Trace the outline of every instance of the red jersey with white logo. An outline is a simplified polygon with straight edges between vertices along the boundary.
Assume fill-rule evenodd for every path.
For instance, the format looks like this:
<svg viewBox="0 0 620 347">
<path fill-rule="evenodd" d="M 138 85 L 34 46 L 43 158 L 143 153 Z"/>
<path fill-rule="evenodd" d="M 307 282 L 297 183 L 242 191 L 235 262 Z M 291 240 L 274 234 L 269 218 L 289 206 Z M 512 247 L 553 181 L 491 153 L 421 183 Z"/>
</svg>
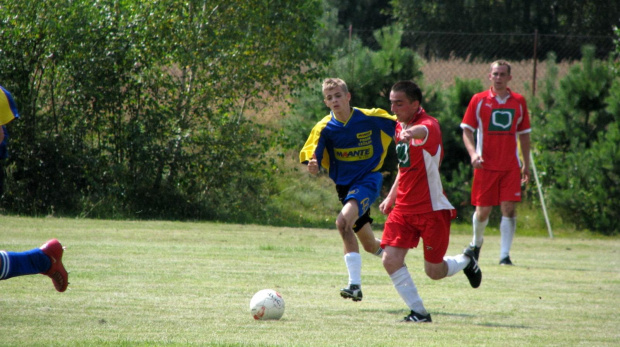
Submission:
<svg viewBox="0 0 620 347">
<path fill-rule="evenodd" d="M 401 210 L 406 213 L 419 214 L 442 210 L 454 210 L 444 193 L 439 172 L 439 168 L 443 157 L 443 149 L 441 129 L 438 121 L 429 115 L 420 107 L 417 113 L 411 121 L 405 125 L 397 122 L 395 137 L 397 154 L 399 162 L 399 178 L 395 209 Z M 418 140 L 414 139 L 408 142 L 402 140 L 400 136 L 401 132 L 416 125 L 423 125 L 427 130 L 427 136 L 423 139 Z"/>
<path fill-rule="evenodd" d="M 476 133 L 476 151 L 484 160 L 483 165 L 484 169 L 502 171 L 519 169 L 521 163 L 518 154 L 518 135 L 531 132 L 530 120 L 525 98 L 520 94 L 510 91 L 506 99 L 501 99 L 492 89 L 473 95 L 460 125 L 463 129 L 467 128 Z"/>
</svg>

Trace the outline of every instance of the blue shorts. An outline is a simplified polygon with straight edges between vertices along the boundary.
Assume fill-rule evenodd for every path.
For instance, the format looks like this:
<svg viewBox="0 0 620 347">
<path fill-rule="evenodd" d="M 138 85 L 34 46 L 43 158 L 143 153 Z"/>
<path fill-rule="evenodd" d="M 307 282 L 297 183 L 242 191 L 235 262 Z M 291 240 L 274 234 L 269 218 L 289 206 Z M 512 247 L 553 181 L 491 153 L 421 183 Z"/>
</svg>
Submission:
<svg viewBox="0 0 620 347">
<path fill-rule="evenodd" d="M 370 207 L 376 200 L 379 196 L 382 185 L 383 177 L 380 172 L 374 172 L 365 176 L 361 179 L 349 185 L 336 185 L 339 199 L 343 205 L 350 199 L 355 199 L 358 205 L 358 212 L 359 218 L 354 229 L 357 232 L 362 226 L 368 222 L 372 223 L 372 219 L 370 217 Z"/>
</svg>

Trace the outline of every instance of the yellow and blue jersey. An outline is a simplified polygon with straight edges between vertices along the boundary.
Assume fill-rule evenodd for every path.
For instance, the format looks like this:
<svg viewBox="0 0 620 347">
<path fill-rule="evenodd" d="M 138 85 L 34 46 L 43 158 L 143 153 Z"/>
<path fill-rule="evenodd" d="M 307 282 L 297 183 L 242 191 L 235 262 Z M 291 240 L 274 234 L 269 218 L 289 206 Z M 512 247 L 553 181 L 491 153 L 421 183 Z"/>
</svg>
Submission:
<svg viewBox="0 0 620 347">
<path fill-rule="evenodd" d="M 389 145 L 395 133 L 396 117 L 379 108 L 369 109 L 354 108 L 347 122 L 341 122 L 331 113 L 325 117 L 314 126 L 300 154 L 300 162 L 306 163 L 315 155 L 321 166 L 327 170 L 331 179 L 338 185 L 349 185 L 371 172 L 376 172 L 380 170 L 385 159 Z"/>
<path fill-rule="evenodd" d="M 0 126 L 8 123 L 14 119 L 19 117 L 16 104 L 10 92 L 0 86 Z"/>
</svg>

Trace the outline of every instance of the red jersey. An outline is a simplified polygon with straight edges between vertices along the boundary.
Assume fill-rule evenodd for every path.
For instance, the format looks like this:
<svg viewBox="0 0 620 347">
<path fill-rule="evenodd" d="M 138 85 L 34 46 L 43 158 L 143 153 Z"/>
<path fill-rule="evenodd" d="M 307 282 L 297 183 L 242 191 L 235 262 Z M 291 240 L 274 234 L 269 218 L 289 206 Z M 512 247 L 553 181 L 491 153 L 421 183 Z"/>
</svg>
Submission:
<svg viewBox="0 0 620 347">
<path fill-rule="evenodd" d="M 460 125 L 463 129 L 467 128 L 476 133 L 476 151 L 484 160 L 484 169 L 500 171 L 519 169 L 521 164 L 518 154 L 518 135 L 531 132 L 530 120 L 525 98 L 521 95 L 508 89 L 509 93 L 505 100 L 499 97 L 491 89 L 474 95 L 470 102 Z"/>
<path fill-rule="evenodd" d="M 395 209 L 401 210 L 406 213 L 421 214 L 441 210 L 454 210 L 444 193 L 439 172 L 439 168 L 443 157 L 443 149 L 441 129 L 438 120 L 428 115 L 421 106 L 417 113 L 410 122 L 403 127 L 402 123 L 397 123 L 395 137 L 397 154 L 399 162 L 399 178 Z M 427 130 L 426 138 L 419 140 L 414 139 L 407 143 L 400 138 L 400 134 L 403 130 L 416 125 L 423 125 Z"/>
</svg>

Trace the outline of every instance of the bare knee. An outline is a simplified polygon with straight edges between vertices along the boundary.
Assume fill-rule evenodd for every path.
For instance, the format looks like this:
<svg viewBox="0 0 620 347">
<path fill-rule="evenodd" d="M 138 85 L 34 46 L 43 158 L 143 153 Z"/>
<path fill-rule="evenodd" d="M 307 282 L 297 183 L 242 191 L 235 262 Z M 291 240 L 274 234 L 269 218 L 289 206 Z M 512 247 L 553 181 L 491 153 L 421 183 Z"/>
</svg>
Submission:
<svg viewBox="0 0 620 347">
<path fill-rule="evenodd" d="M 345 218 L 340 218 L 340 217 L 336 220 L 335 224 L 341 235 L 345 235 L 348 232 L 352 232 L 352 228 L 351 227 Z"/>
<path fill-rule="evenodd" d="M 447 264 L 444 262 L 437 264 L 433 264 L 425 261 L 425 272 L 427 276 L 433 280 L 439 280 L 445 278 L 447 275 Z"/>
<path fill-rule="evenodd" d="M 403 262 L 391 257 L 386 257 L 384 256 L 382 260 L 383 265 L 388 274 L 392 274 L 404 266 Z"/>
</svg>

